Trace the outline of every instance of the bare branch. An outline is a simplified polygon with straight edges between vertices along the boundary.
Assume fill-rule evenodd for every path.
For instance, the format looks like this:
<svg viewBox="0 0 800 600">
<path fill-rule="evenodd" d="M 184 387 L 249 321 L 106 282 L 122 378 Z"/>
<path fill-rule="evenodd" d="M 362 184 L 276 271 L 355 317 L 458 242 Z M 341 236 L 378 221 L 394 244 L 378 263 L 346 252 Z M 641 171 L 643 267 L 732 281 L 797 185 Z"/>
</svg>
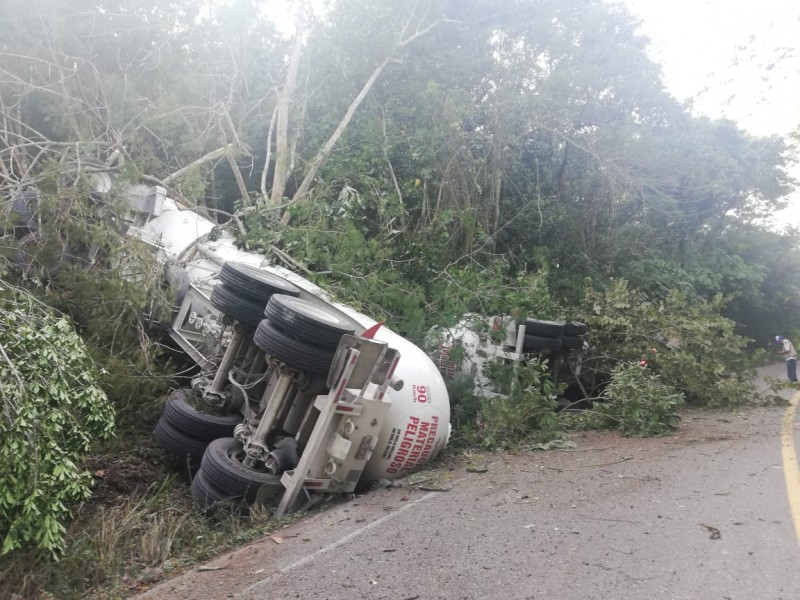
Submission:
<svg viewBox="0 0 800 600">
<path fill-rule="evenodd" d="M 233 144 L 229 143 L 223 147 L 208 153 L 195 161 L 164 178 L 161 182 L 162 185 L 166 186 L 180 177 L 193 168 L 202 164 L 221 158 L 231 151 Z"/>
<path fill-rule="evenodd" d="M 437 20 L 422 29 L 418 29 L 415 33 L 401 40 L 389 54 L 374 70 L 350 105 L 334 131 L 329 138 L 310 163 L 305 176 L 289 204 L 294 204 L 303 199 L 308 192 L 312 182 L 348 126 L 358 108 L 369 93 L 387 65 L 395 60 L 396 51 L 406 46 L 416 39 L 424 35 L 440 24 L 441 20 Z M 282 217 L 283 223 L 288 223 L 292 217 L 287 210 Z M 275 190 L 273 187 L 273 203 L 277 204 L 275 197 Z M 403 28 L 404 33 L 408 25 L 408 21 Z"/>
<path fill-rule="evenodd" d="M 332 134 L 314 158 L 311 163 L 301 184 L 291 200 L 290 204 L 296 203 L 306 195 L 313 180 L 316 176 L 319 169 L 328 157 L 349 124 L 356 111 L 392 57 L 388 57 L 378 65 L 357 96 L 351 103 L 346 113 Z M 282 217 L 283 223 L 288 223 L 291 215 L 286 211 Z"/>
<path fill-rule="evenodd" d="M 232 149 L 226 153 L 226 158 L 233 172 L 241 196 L 245 206 L 252 206 L 252 201 L 244 181 L 241 171 L 236 163 Z"/>
</svg>

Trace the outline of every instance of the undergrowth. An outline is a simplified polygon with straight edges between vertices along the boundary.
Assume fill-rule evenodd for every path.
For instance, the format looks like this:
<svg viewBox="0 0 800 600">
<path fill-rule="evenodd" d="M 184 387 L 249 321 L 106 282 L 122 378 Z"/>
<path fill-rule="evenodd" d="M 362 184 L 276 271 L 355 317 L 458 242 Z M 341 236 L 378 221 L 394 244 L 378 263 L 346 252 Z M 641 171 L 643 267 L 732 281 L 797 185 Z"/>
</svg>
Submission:
<svg viewBox="0 0 800 600">
<path fill-rule="evenodd" d="M 144 432 L 129 433 L 127 438 L 140 444 L 135 451 L 93 456 L 89 461 L 94 482 L 93 498 L 76 509 L 75 519 L 68 525 L 63 556 L 57 561 L 49 560 L 31 546 L 0 558 L 0 600 L 22 599 L 109 600 L 131 596 L 220 553 L 264 536 L 285 524 L 288 520 L 275 518 L 268 509 L 243 517 L 225 512 L 209 516 L 196 508 L 188 488 L 188 465 L 177 465 L 174 458 L 163 453 Z"/>
</svg>

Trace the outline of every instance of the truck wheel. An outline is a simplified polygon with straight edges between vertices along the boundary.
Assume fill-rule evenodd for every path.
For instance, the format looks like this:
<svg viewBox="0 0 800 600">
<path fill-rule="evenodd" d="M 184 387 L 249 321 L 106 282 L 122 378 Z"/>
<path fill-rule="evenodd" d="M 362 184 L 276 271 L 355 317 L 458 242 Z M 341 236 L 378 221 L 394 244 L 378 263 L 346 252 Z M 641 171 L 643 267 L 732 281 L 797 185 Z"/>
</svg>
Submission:
<svg viewBox="0 0 800 600">
<path fill-rule="evenodd" d="M 564 325 L 563 334 L 564 336 L 568 336 L 577 337 L 585 335 L 587 333 L 588 329 L 587 325 L 579 322 L 569 322 Z"/>
<path fill-rule="evenodd" d="M 562 339 L 558 338 L 544 337 L 526 334 L 524 340 L 523 347 L 523 351 L 531 351 L 550 350 L 557 351 L 562 349 Z"/>
<path fill-rule="evenodd" d="M 191 281 L 187 272 L 184 268 L 175 264 L 167 264 L 164 269 L 164 279 L 175 294 L 174 303 L 177 313 L 177 308 L 181 305 L 191 284 Z"/>
<path fill-rule="evenodd" d="M 271 320 L 264 319 L 258 326 L 254 335 L 255 344 L 268 355 L 286 364 L 289 368 L 310 373 L 327 374 L 333 361 L 335 350 L 328 348 L 322 348 L 294 338 L 274 326 Z"/>
<path fill-rule="evenodd" d="M 238 497 L 242 498 L 249 504 L 254 503 L 261 487 L 265 485 L 279 489 L 282 495 L 284 488 L 280 481 L 280 477 L 269 473 L 262 469 L 255 469 L 244 466 L 242 460 L 245 454 L 242 443 L 234 438 L 220 438 L 210 443 L 203 457 L 200 470 L 210 485 L 234 498 Z"/>
<path fill-rule="evenodd" d="M 237 413 L 225 415 L 216 415 L 199 411 L 191 405 L 189 401 L 194 395 L 193 391 L 180 389 L 173 392 L 168 398 L 163 411 L 163 418 L 176 429 L 197 439 L 211 441 L 218 438 L 231 436 L 236 425 L 242 422 L 242 416 Z"/>
<path fill-rule="evenodd" d="M 334 311 L 304 299 L 277 294 L 272 296 L 266 306 L 264 314 L 275 327 L 296 338 L 316 345 L 336 349 L 343 335 L 354 333 L 355 327 L 343 316 Z"/>
<path fill-rule="evenodd" d="M 177 429 L 165 419 L 163 414 L 155 426 L 154 435 L 165 449 L 174 454 L 182 457 L 189 456 L 197 460 L 201 459 L 209 441 L 196 438 Z"/>
<path fill-rule="evenodd" d="M 563 335 L 561 339 L 562 342 L 561 347 L 562 350 L 570 350 L 579 349 L 583 347 L 583 339 L 579 337 Z"/>
<path fill-rule="evenodd" d="M 197 504 L 204 512 L 208 512 L 215 508 L 230 508 L 230 512 L 237 514 L 245 514 L 250 511 L 246 502 L 240 497 L 234 497 L 226 493 L 219 490 L 209 483 L 204 473 L 200 469 L 192 479 L 191 486 L 191 492 Z"/>
<path fill-rule="evenodd" d="M 219 273 L 219 280 L 240 295 L 265 305 L 270 297 L 274 294 L 283 294 L 291 296 L 298 296 L 301 290 L 296 286 L 285 279 L 271 273 L 246 264 L 228 261 L 224 263 Z"/>
<path fill-rule="evenodd" d="M 555 338 L 559 337 L 562 335 L 565 323 L 560 321 L 551 321 L 531 319 L 527 319 L 525 322 L 525 329 L 526 335 Z"/>
<path fill-rule="evenodd" d="M 211 298 L 211 304 L 225 315 L 237 320 L 243 325 L 250 328 L 255 328 L 263 318 L 263 313 L 266 302 L 255 301 L 251 299 L 242 297 L 234 290 L 230 288 L 225 284 L 220 283 L 213 287 Z"/>
</svg>

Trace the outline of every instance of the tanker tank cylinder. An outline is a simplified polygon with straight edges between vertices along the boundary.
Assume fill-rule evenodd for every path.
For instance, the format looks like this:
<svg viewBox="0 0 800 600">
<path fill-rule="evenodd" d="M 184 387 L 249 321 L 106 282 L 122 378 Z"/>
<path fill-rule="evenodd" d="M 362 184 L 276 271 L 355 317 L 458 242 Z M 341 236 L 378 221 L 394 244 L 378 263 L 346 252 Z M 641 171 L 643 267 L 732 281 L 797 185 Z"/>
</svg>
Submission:
<svg viewBox="0 0 800 600">
<path fill-rule="evenodd" d="M 450 409 L 448 392 L 440 371 L 428 355 L 419 347 L 386 328 L 382 328 L 375 334 L 375 339 L 386 343 L 399 353 L 400 358 L 393 372 L 388 373 L 387 399 L 391 402 L 387 413 L 381 420 L 381 429 L 370 457 L 365 466 L 361 480 L 395 479 L 403 476 L 436 457 L 448 442 L 450 427 Z"/>
</svg>

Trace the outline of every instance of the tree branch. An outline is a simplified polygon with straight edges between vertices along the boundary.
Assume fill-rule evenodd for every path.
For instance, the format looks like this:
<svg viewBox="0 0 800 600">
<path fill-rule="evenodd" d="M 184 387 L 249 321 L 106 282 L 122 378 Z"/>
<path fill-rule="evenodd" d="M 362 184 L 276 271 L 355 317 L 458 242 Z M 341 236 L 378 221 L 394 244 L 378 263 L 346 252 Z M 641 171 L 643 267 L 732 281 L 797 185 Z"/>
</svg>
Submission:
<svg viewBox="0 0 800 600">
<path fill-rule="evenodd" d="M 193 168 L 200 165 L 220 158 L 226 155 L 233 148 L 233 144 L 229 143 L 223 147 L 208 153 L 202 157 L 196 160 L 188 165 L 169 175 L 161 181 L 162 185 L 166 186 L 168 185 L 185 174 Z"/>
<path fill-rule="evenodd" d="M 232 170 L 243 201 L 245 206 L 251 206 L 252 202 L 244 181 L 241 171 L 235 161 L 232 150 L 226 153 L 227 160 Z"/>
</svg>

